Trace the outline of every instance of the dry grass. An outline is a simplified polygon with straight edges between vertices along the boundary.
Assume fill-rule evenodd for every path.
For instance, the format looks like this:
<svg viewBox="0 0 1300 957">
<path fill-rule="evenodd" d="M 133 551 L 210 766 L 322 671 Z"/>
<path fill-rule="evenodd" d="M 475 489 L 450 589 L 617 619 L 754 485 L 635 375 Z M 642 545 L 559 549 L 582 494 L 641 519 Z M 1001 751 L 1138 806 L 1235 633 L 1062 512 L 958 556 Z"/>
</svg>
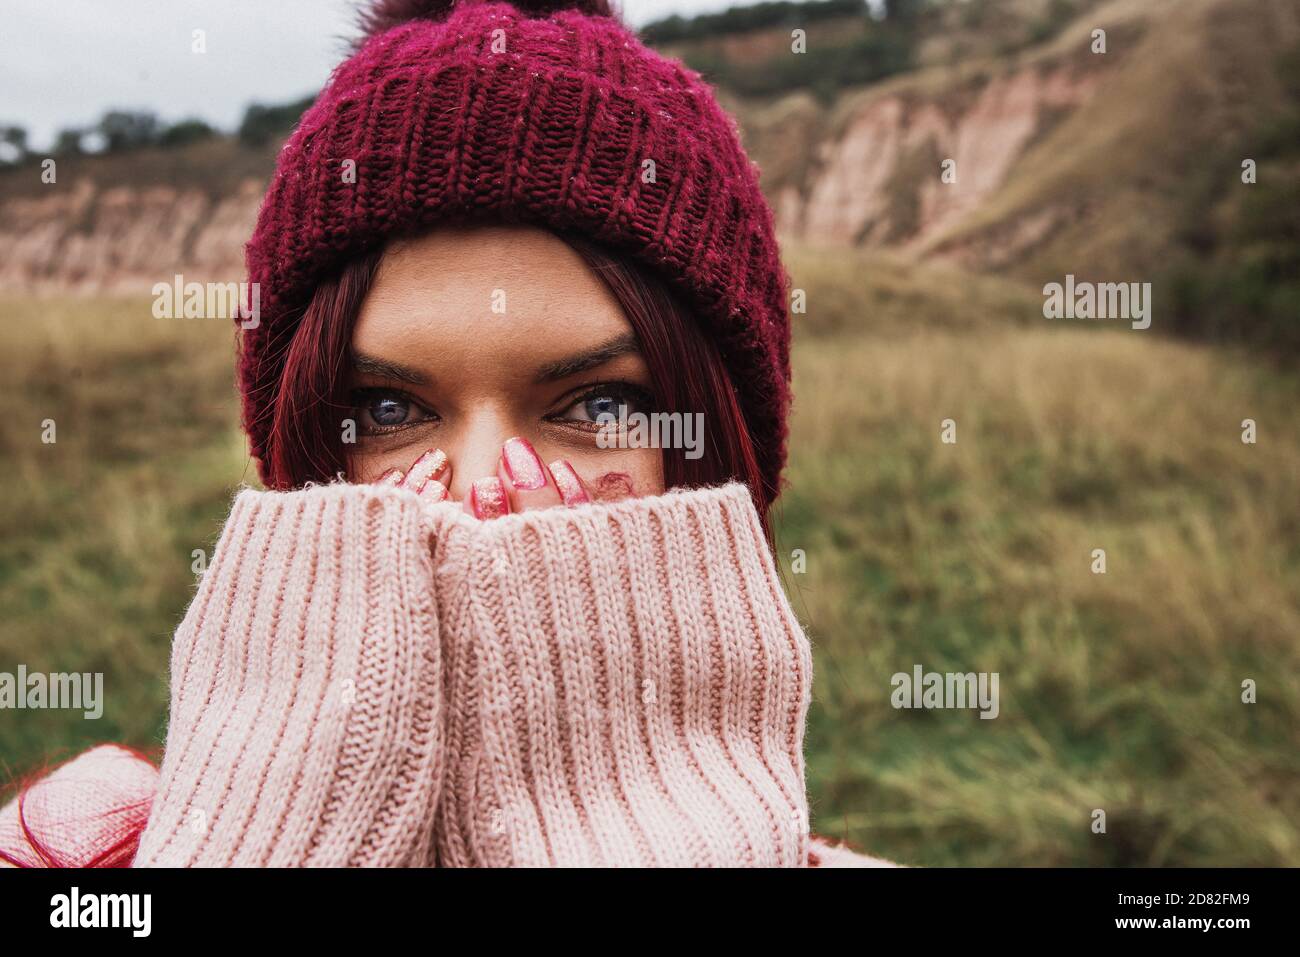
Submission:
<svg viewBox="0 0 1300 957">
<path fill-rule="evenodd" d="M 781 523 L 782 554 L 804 548 L 808 572 L 787 577 L 814 641 L 818 670 L 809 751 L 815 826 L 884 854 L 920 864 L 1294 865 L 1299 853 L 1300 691 L 1300 451 L 1293 416 L 1300 384 L 1262 375 L 1245 359 L 1130 333 L 1089 334 L 1048 329 L 883 338 L 866 335 L 803 339 L 796 352 L 798 402 L 791 473 Z M 999 671 L 1002 716 L 985 722 L 972 713 L 893 710 L 889 676 L 919 664 L 933 671 Z M 1249 416 L 1260 424 L 1258 445 L 1242 444 L 1240 422 Z M 1241 704 L 1241 681 L 1258 681 L 1259 704 Z M 1092 549 L 1106 549 L 1107 574 L 1091 574 Z M 957 421 L 957 444 L 940 443 L 940 422 Z M 1095 807 L 1108 813 L 1106 836 L 1089 830 Z"/>
<path fill-rule="evenodd" d="M 0 669 L 12 671 L 20 661 L 31 670 L 103 671 L 105 675 L 105 717 L 91 722 L 58 710 L 9 713 L 0 724 L 0 781 L 6 764 L 15 772 L 103 740 L 121 740 L 147 747 L 160 741 L 165 720 L 167 659 L 171 633 L 192 593 L 191 550 L 211 547 L 229 503 L 229 491 L 245 477 L 244 445 L 235 425 L 237 406 L 231 382 L 232 342 L 229 323 L 217 320 L 158 320 L 151 316 L 149 301 L 9 301 L 3 307 L 0 385 L 6 415 L 0 422 L 0 442 L 5 464 L 0 502 Z M 42 443 L 42 421 L 54 419 L 56 442 Z"/>
<path fill-rule="evenodd" d="M 995 277 L 976 276 L 945 265 L 924 264 L 896 253 L 880 250 L 853 250 L 786 241 L 781 243 L 793 290 L 805 292 L 804 312 L 793 316 L 796 331 L 803 337 L 845 334 L 856 337 L 865 331 L 877 339 L 915 334 L 919 329 L 971 332 L 1042 321 L 1042 296 L 1016 283 Z"/>
</svg>

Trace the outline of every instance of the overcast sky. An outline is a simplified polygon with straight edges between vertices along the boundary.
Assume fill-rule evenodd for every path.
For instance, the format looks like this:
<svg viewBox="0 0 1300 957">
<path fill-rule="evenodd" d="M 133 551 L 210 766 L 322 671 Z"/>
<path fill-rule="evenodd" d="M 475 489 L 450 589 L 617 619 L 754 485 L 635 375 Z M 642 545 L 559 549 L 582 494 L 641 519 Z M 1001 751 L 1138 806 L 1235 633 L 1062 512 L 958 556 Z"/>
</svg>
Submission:
<svg viewBox="0 0 1300 957">
<path fill-rule="evenodd" d="M 15 124 L 27 128 L 32 149 L 48 147 L 59 129 L 93 124 L 108 108 L 148 109 L 169 123 L 193 115 L 228 130 L 235 128 L 249 102 L 280 103 L 317 92 L 354 35 L 355 10 L 363 0 L 5 0 L 0 11 L 0 125 Z M 621 0 L 625 20 L 636 27 L 674 13 L 688 15 L 747 5 L 756 0 Z M 191 53 L 192 31 L 206 30 L 206 54 Z"/>
</svg>

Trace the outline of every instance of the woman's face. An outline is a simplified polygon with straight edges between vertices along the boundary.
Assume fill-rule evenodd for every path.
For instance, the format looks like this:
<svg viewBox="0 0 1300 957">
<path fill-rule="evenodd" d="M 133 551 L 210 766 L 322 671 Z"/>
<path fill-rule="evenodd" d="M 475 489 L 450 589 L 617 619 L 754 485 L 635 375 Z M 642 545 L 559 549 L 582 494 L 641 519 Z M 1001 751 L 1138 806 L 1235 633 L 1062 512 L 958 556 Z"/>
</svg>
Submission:
<svg viewBox="0 0 1300 957">
<path fill-rule="evenodd" d="M 573 249 L 548 231 L 524 226 L 484 226 L 440 230 L 389 247 L 360 311 L 351 342 L 351 385 L 357 434 L 352 459 L 352 482 L 372 482 L 390 469 L 406 470 L 423 452 L 437 448 L 446 453 L 452 466 L 446 482 L 451 498 L 462 499 L 475 480 L 498 475 L 503 442 L 516 435 L 531 442 L 544 464 L 566 459 L 599 500 L 663 492 L 662 455 L 657 448 L 600 448 L 597 443 L 597 415 L 651 411 L 650 379 L 631 327 L 616 299 Z"/>
</svg>

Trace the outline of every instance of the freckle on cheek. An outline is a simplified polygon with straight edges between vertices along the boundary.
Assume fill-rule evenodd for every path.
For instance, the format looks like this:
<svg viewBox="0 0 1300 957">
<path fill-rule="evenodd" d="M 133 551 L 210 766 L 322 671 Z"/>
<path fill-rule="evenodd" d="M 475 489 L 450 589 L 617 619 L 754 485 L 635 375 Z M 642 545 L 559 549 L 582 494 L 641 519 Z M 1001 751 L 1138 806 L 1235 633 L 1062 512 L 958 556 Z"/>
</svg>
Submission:
<svg viewBox="0 0 1300 957">
<path fill-rule="evenodd" d="M 630 476 L 625 473 L 610 472 L 603 475 L 597 480 L 594 492 L 595 496 L 598 500 L 610 501 L 634 496 L 636 494 L 634 484 Z"/>
</svg>

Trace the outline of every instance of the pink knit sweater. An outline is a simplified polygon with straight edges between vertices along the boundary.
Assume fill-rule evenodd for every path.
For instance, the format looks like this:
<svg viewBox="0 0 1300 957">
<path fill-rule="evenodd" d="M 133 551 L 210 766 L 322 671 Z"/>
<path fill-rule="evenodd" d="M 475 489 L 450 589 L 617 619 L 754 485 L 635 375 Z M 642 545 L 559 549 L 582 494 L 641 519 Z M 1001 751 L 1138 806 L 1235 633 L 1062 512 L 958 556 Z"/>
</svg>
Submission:
<svg viewBox="0 0 1300 957">
<path fill-rule="evenodd" d="M 172 646 L 170 726 L 160 770 L 126 749 L 102 745 L 59 768 L 0 811 L 0 857 L 23 865 L 125 863 L 146 866 L 870 866 L 883 863 L 809 836 L 802 738 L 811 689 L 811 649 L 784 596 L 747 489 L 739 484 L 605 504 L 533 511 L 480 523 L 448 503 L 429 505 L 402 488 L 333 484 L 289 493 L 240 492 L 213 558 Z"/>
</svg>

